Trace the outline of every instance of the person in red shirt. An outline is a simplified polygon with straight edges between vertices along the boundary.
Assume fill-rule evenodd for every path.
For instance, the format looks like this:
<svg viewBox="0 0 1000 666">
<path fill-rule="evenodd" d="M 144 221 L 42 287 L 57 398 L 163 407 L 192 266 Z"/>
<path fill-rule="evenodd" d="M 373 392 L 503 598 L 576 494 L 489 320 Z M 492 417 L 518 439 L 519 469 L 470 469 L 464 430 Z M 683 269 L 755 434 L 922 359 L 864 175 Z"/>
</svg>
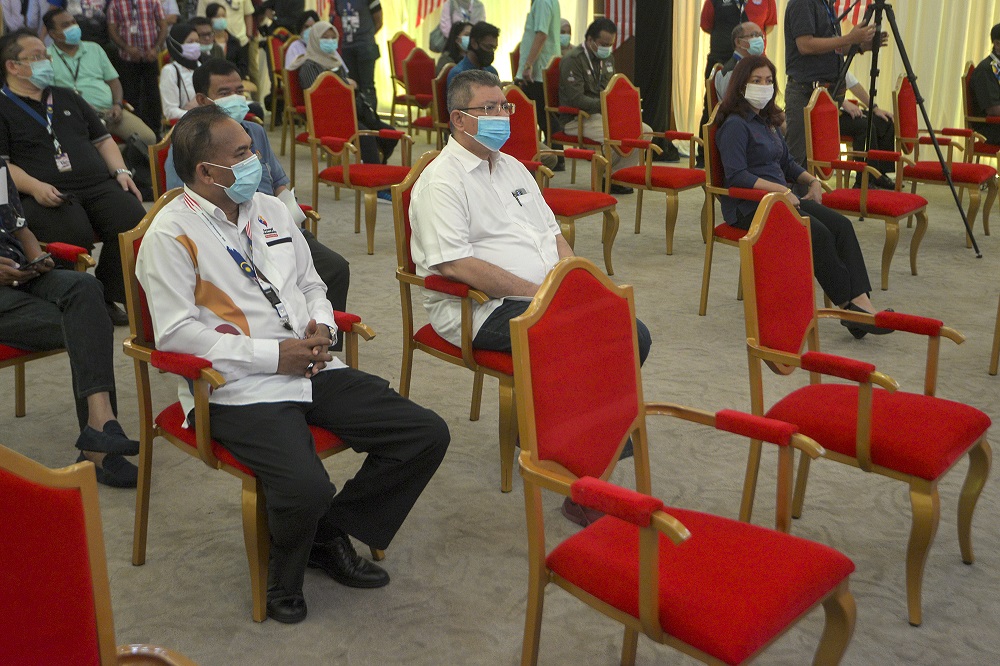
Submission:
<svg viewBox="0 0 1000 666">
<path fill-rule="evenodd" d="M 162 114 L 158 83 L 158 54 L 162 50 L 167 34 L 167 25 L 161 3 L 157 0 L 110 0 L 107 11 L 109 36 L 118 47 L 121 61 L 119 68 L 125 99 L 132 104 L 137 115 L 157 134 Z"/>
</svg>

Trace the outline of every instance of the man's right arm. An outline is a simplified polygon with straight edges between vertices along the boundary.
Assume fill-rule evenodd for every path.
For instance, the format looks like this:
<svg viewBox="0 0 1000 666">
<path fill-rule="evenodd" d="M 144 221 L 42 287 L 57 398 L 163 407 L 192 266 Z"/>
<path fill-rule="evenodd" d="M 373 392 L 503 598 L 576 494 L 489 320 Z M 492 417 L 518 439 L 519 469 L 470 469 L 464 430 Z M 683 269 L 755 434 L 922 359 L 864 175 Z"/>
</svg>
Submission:
<svg viewBox="0 0 1000 666">
<path fill-rule="evenodd" d="M 446 278 L 467 284 L 472 287 L 484 292 L 492 298 L 502 298 L 508 296 L 516 296 L 533 297 L 539 286 L 531 282 L 518 277 L 494 264 L 472 257 L 461 258 L 432 266 Z"/>
<path fill-rule="evenodd" d="M 851 32 L 846 35 L 834 37 L 818 37 L 814 35 L 802 35 L 795 38 L 796 47 L 802 55 L 819 55 L 831 52 L 857 44 L 861 44 L 864 50 L 870 49 L 875 32 L 875 26 L 856 26 Z"/>
</svg>

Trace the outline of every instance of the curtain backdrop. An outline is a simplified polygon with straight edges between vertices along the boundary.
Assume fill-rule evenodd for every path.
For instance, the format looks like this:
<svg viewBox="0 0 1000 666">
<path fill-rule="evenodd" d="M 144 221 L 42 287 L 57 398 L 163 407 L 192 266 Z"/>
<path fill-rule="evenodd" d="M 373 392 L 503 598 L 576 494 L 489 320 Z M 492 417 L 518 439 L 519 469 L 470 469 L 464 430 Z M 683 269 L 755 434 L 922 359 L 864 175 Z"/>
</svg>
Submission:
<svg viewBox="0 0 1000 666">
<path fill-rule="evenodd" d="M 900 32 L 932 121 L 936 128 L 962 126 L 962 114 L 960 79 L 964 63 L 969 60 L 977 63 L 987 55 L 991 47 L 989 33 L 992 26 L 1000 21 L 1000 0 L 896 0 L 891 3 L 895 10 Z M 702 0 L 670 0 L 674 6 L 674 111 L 678 129 L 695 132 L 703 105 L 704 83 L 701 79 L 709 48 L 709 37 L 699 29 Z M 891 94 L 898 76 L 904 72 L 903 66 L 892 37 L 880 57 L 881 72 L 876 102 L 885 108 L 891 108 Z M 767 41 L 767 54 L 776 64 L 779 75 L 779 89 L 785 86 L 783 20 L 787 0 L 777 0 L 779 21 Z M 855 57 L 852 70 L 867 88 L 869 83 L 870 55 Z"/>
</svg>

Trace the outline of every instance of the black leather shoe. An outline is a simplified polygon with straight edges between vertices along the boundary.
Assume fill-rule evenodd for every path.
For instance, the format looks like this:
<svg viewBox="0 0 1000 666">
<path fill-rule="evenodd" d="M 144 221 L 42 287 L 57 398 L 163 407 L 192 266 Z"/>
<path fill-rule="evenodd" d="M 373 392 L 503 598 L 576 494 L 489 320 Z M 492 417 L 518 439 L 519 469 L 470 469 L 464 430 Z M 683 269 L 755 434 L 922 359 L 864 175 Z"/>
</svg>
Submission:
<svg viewBox="0 0 1000 666">
<path fill-rule="evenodd" d="M 870 333 L 874 335 L 885 335 L 893 332 L 893 329 L 879 327 L 873 324 L 854 322 L 853 321 L 841 320 L 841 324 L 848 329 L 855 339 L 860 339 Z M 849 302 L 843 309 L 851 311 L 869 314 L 865 310 L 853 303 Z M 890 312 L 895 311 L 890 308 L 884 311 Z"/>
<path fill-rule="evenodd" d="M 129 321 L 128 316 L 124 309 L 114 302 L 106 302 L 106 306 L 107 312 L 114 326 L 119 327 L 129 325 Z"/>
<path fill-rule="evenodd" d="M 119 488 L 133 488 L 137 487 L 138 468 L 119 454 L 107 454 L 99 465 L 95 463 L 96 480 L 103 485 Z M 82 452 L 76 462 L 88 460 Z"/>
<path fill-rule="evenodd" d="M 390 581 L 388 573 L 379 566 L 360 557 L 355 550 L 349 536 L 343 534 L 325 543 L 314 543 L 309 558 L 308 567 L 321 569 L 338 582 L 346 586 L 358 588 L 376 588 L 386 586 Z"/>
<path fill-rule="evenodd" d="M 613 195 L 626 195 L 633 194 L 634 190 L 632 188 L 616 184 L 612 184 L 609 192 Z"/>
<path fill-rule="evenodd" d="M 565 157 L 559 156 L 557 163 L 553 168 L 553 172 L 563 172 L 566 170 L 565 161 Z"/>
<path fill-rule="evenodd" d="M 104 431 L 100 432 L 87 425 L 81 432 L 76 443 L 76 447 L 81 450 L 112 454 L 135 455 L 139 453 L 139 442 L 128 438 L 118 421 L 113 420 L 108 422 L 102 427 Z"/>
<path fill-rule="evenodd" d="M 303 621 L 307 615 L 307 607 L 303 595 L 300 593 L 268 599 L 267 604 L 267 613 L 268 617 L 284 624 L 294 624 Z"/>
</svg>

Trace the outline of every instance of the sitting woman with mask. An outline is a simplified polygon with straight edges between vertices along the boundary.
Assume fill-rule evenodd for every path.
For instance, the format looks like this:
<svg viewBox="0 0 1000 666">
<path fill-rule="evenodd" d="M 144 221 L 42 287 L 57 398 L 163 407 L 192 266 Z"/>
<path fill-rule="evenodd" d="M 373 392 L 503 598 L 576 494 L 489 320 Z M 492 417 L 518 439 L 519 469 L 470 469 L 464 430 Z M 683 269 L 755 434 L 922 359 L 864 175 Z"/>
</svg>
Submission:
<svg viewBox="0 0 1000 666">
<path fill-rule="evenodd" d="M 288 69 L 297 70 L 301 87 L 305 90 L 312 86 L 322 72 L 331 71 L 335 73 L 355 90 L 355 103 L 359 130 L 395 129 L 392 126 L 382 121 L 374 110 L 357 91 L 356 83 L 348 77 L 347 67 L 338 54 L 338 33 L 330 22 L 320 21 L 313 24 L 309 31 L 305 54 L 290 65 Z M 362 163 L 387 163 L 398 141 L 381 137 L 363 136 L 360 141 L 360 150 Z"/>
<path fill-rule="evenodd" d="M 779 128 L 784 114 L 776 105 L 776 68 L 765 55 L 742 58 L 734 70 L 725 97 L 719 105 L 716 121 L 720 125 L 715 138 L 725 173 L 725 186 L 784 193 L 798 208 L 800 213 L 810 219 L 814 272 L 821 287 L 833 303 L 846 310 L 874 313 L 875 309 L 870 299 L 871 287 L 863 255 L 852 224 L 846 217 L 822 205 L 822 183 L 793 160 Z M 749 229 L 759 203 L 722 196 L 721 201 L 722 215 L 728 224 L 741 229 Z M 867 324 L 842 321 L 856 339 L 869 334 L 887 334 L 892 330 Z M 808 187 L 808 193 L 800 200 L 792 192 L 787 183 L 797 183 Z"/>
<path fill-rule="evenodd" d="M 199 60 L 202 54 L 197 30 L 189 23 L 178 23 L 170 29 L 166 42 L 166 47 L 171 59 L 160 72 L 159 87 L 164 117 L 168 120 L 176 121 L 188 110 L 197 107 L 192 81 L 193 72 L 200 66 Z"/>
<path fill-rule="evenodd" d="M 228 20 L 226 7 L 221 4 L 214 2 L 207 5 L 205 12 L 207 18 L 211 20 L 213 29 L 215 31 L 214 42 L 221 50 L 224 57 L 236 66 L 242 79 L 249 79 L 249 61 L 248 46 L 241 46 L 239 40 L 228 32 Z M 242 16 L 237 16 L 233 19 L 243 21 Z"/>
<path fill-rule="evenodd" d="M 435 75 L 439 74 L 442 69 L 449 63 L 456 64 L 464 58 L 469 47 L 470 36 L 472 29 L 472 24 L 465 22 L 456 22 L 452 26 L 443 50 L 436 64 Z"/>
<path fill-rule="evenodd" d="M 309 10 L 299 14 L 295 27 L 295 33 L 301 38 L 290 43 L 285 50 L 284 68 L 289 68 L 300 57 L 305 56 L 306 46 L 311 26 L 320 20 L 318 15 L 315 11 Z"/>
</svg>

